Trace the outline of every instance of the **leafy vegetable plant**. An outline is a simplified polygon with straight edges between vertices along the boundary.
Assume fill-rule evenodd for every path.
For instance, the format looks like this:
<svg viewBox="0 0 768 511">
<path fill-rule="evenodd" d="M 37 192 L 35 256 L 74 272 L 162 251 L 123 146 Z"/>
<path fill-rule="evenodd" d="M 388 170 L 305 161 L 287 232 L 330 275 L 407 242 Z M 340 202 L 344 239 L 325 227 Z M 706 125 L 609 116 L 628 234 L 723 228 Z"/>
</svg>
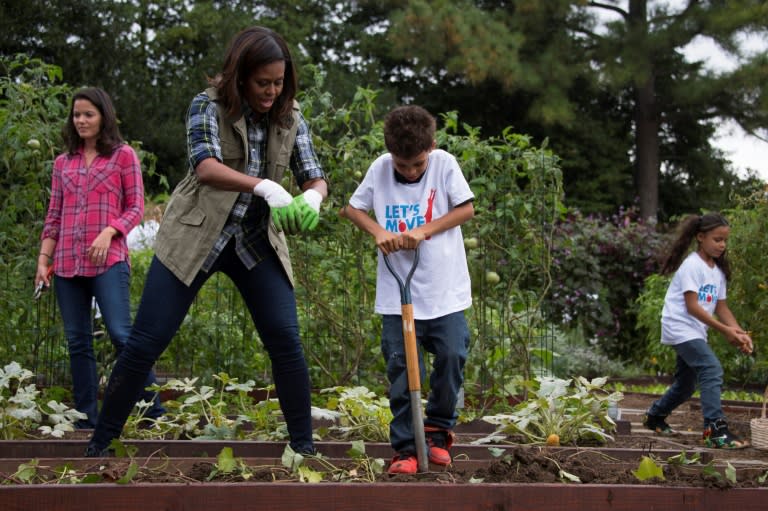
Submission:
<svg viewBox="0 0 768 511">
<path fill-rule="evenodd" d="M 483 420 L 497 426 L 496 432 L 472 443 L 480 444 L 503 441 L 512 436 L 523 436 L 528 442 L 544 444 L 550 435 L 557 435 L 561 444 L 568 444 L 587 439 L 603 442 L 613 439 L 609 432 L 615 430 L 615 421 L 607 414 L 610 403 L 620 401 L 624 396 L 619 392 L 609 392 L 603 389 L 607 378 L 596 378 L 591 380 L 581 377 L 567 380 L 549 377 L 537 377 L 535 381 L 526 383 L 531 398 L 515 406 L 511 412 L 483 417 Z"/>
<path fill-rule="evenodd" d="M 389 442 L 389 427 L 392 417 L 388 399 L 377 395 L 365 387 L 359 386 L 357 387 L 336 387 L 322 390 L 320 394 L 328 394 L 327 410 L 316 409 L 314 415 L 324 413 L 324 418 L 333 419 L 335 423 L 326 429 L 329 434 L 340 439 L 356 439 L 374 442 Z"/>
<path fill-rule="evenodd" d="M 34 437 L 33 431 L 37 430 L 44 436 L 63 437 L 64 433 L 74 430 L 73 424 L 78 420 L 86 418 L 86 415 L 52 399 L 44 404 L 37 403 L 37 398 L 40 393 L 37 389 L 35 383 L 29 382 L 34 378 L 34 374 L 30 371 L 21 367 L 18 362 L 11 362 L 0 369 L 0 438 L 7 440 L 12 439 Z"/>
<path fill-rule="evenodd" d="M 198 385 L 198 378 L 171 379 L 162 386 L 156 385 L 151 388 L 157 392 L 169 391 L 182 394 L 176 399 L 164 401 L 167 412 L 159 419 L 149 419 L 143 415 L 152 404 L 143 401 L 138 404 L 138 413 L 129 418 L 124 431 L 125 436 L 133 438 L 193 438 L 215 440 L 229 439 L 274 440 L 283 440 L 287 438 L 287 432 L 277 399 L 269 396 L 270 388 L 256 389 L 253 379 L 243 383 L 223 372 L 212 375 L 218 386 Z M 267 391 L 267 398 L 257 401 L 250 395 L 253 390 Z"/>
<path fill-rule="evenodd" d="M 645 481 L 650 479 L 657 478 L 661 480 L 665 480 L 662 466 L 655 462 L 651 457 L 643 456 L 637 469 L 633 473 L 638 480 Z"/>
</svg>

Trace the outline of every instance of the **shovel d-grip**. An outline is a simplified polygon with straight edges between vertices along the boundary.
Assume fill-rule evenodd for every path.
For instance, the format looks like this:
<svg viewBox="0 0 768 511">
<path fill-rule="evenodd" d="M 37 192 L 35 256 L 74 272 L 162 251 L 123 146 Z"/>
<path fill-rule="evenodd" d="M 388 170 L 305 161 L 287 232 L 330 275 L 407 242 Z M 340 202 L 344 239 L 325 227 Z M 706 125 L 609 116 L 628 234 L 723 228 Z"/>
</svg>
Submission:
<svg viewBox="0 0 768 511">
<path fill-rule="evenodd" d="M 419 472 L 428 472 L 428 457 L 425 437 L 421 397 L 420 375 L 418 354 L 415 330 L 415 323 L 410 288 L 410 283 L 419 260 L 419 251 L 417 247 L 414 251 L 413 263 L 404 281 L 392 266 L 387 256 L 383 256 L 386 267 L 398 283 L 401 298 L 402 324 L 408 384 L 410 399 L 412 423 L 417 454 Z"/>
</svg>

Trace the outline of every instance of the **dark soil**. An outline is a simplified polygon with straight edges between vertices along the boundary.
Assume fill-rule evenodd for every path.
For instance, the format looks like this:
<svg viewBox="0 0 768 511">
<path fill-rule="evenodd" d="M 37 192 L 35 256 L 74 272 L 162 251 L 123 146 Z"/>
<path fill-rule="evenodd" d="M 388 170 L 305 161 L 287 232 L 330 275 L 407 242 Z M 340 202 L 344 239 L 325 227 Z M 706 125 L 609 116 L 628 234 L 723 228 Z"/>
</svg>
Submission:
<svg viewBox="0 0 768 511">
<path fill-rule="evenodd" d="M 637 462 L 629 462 L 612 459 L 602 451 L 585 446 L 578 450 L 527 446 L 521 446 L 488 467 L 471 474 L 472 479 L 498 483 L 555 482 L 568 480 L 561 475 L 563 471 L 578 477 L 582 483 L 603 484 L 643 484 L 724 488 L 731 487 L 751 488 L 756 487 L 768 487 L 768 472 L 768 450 L 755 449 L 752 445 L 742 449 L 707 449 L 702 440 L 703 421 L 698 400 L 692 400 L 678 408 L 667 420 L 677 433 L 669 436 L 660 436 L 642 427 L 643 413 L 658 396 L 627 393 L 620 404 L 620 419 L 629 430 L 628 434 L 614 434 L 614 440 L 602 447 L 641 450 Z M 731 431 L 749 442 L 750 436 L 750 420 L 761 415 L 761 407 L 747 403 L 723 404 Z M 684 451 L 689 459 L 697 452 L 703 452 L 712 457 L 709 463 L 685 465 L 666 463 L 667 454 L 663 457 L 653 454 L 658 451 Z M 664 480 L 656 478 L 642 482 L 634 475 L 642 455 L 650 457 L 663 466 Z M 729 463 L 736 471 L 736 483 L 724 475 Z"/>
<path fill-rule="evenodd" d="M 620 419 L 629 434 L 614 434 L 614 440 L 603 446 L 581 446 L 576 450 L 565 448 L 553 448 L 519 445 L 487 467 L 468 473 L 448 468 L 445 473 L 418 474 L 413 476 L 381 476 L 380 481 L 423 481 L 434 480 L 448 482 L 525 483 L 568 482 L 563 472 L 576 476 L 582 483 L 599 484 L 641 484 L 722 488 L 734 487 L 745 488 L 768 487 L 768 450 L 755 449 L 752 445 L 742 449 L 711 449 L 704 446 L 702 439 L 703 420 L 698 400 L 694 399 L 678 408 L 667 420 L 677 433 L 669 436 L 660 436 L 642 427 L 643 413 L 658 396 L 638 394 L 626 394 L 620 405 Z M 761 406 L 750 403 L 723 403 L 731 431 L 749 442 L 750 436 L 750 419 L 760 417 Z M 642 456 L 649 456 L 663 467 L 664 480 L 655 478 L 641 482 L 634 474 Z M 711 458 L 710 462 L 687 465 L 666 463 L 670 452 L 684 453 L 689 460 L 698 452 L 706 453 Z M 599 448 L 639 449 L 638 460 L 631 462 L 616 460 Z M 724 474 L 729 464 L 735 469 L 736 483 Z M 459 442 L 473 440 L 459 436 Z M 654 454 L 664 450 L 664 456 Z"/>
<path fill-rule="evenodd" d="M 680 407 L 667 421 L 679 432 L 671 436 L 660 436 L 642 427 L 642 414 L 657 396 L 628 393 L 620 404 L 620 419 L 623 423 L 623 434 L 614 435 L 614 441 L 604 445 L 550 447 L 526 445 L 507 445 L 504 455 L 486 463 L 467 464 L 458 456 L 449 467 L 430 466 L 430 472 L 411 475 L 378 474 L 374 480 L 383 483 L 421 482 L 446 484 L 489 483 L 570 483 L 603 484 L 657 485 L 720 488 L 745 488 L 768 487 L 768 465 L 768 450 L 760 450 L 750 446 L 740 450 L 707 449 L 701 441 L 702 418 L 698 402 L 693 400 Z M 175 467 L 172 461 L 164 469 L 140 467 L 131 482 L 237 482 L 242 481 L 288 483 L 298 481 L 297 475 L 282 467 L 273 465 L 252 467 L 227 474 L 218 473 L 214 463 L 204 460 Z M 744 403 L 724 406 L 731 430 L 746 440 L 750 438 L 750 418 L 760 417 L 760 406 Z M 332 460 L 338 467 L 331 471 L 310 459 L 306 464 L 324 472 L 324 481 L 332 480 L 335 474 L 343 474 L 343 481 L 370 482 L 374 477 L 368 474 L 353 460 Z M 90 473 L 98 473 L 104 481 L 118 480 L 125 473 L 131 460 L 114 458 L 95 463 Z M 642 456 L 648 456 L 663 468 L 663 480 L 658 478 L 641 481 L 634 475 Z M 675 464 L 668 462 L 671 453 L 684 453 L 689 460 L 699 453 L 706 453 L 707 463 Z M 636 460 L 613 458 L 612 449 L 638 449 Z M 470 443 L 477 438 L 478 434 L 462 433 L 458 427 L 457 446 Z"/>
</svg>

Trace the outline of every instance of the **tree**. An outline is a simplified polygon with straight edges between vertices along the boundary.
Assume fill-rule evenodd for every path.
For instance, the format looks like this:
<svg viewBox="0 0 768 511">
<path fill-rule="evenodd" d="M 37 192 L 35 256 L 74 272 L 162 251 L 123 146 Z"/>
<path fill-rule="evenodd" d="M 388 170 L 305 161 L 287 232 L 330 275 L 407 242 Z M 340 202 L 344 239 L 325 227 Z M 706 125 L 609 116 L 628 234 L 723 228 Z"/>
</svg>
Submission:
<svg viewBox="0 0 768 511">
<path fill-rule="evenodd" d="M 752 110 L 768 101 L 764 81 L 766 69 L 760 69 L 760 62 L 765 62 L 765 55 L 747 62 L 734 71 L 720 74 L 705 69 L 700 61 L 688 65 L 681 59 L 681 50 L 696 37 L 710 38 L 735 57 L 741 56 L 737 38 L 749 31 L 766 31 L 768 27 L 768 12 L 761 1 L 687 1 L 681 10 L 675 11 L 667 5 L 660 4 L 649 10 L 648 0 L 629 0 L 627 9 L 617 8 L 618 2 L 587 2 L 589 8 L 609 10 L 618 14 L 623 21 L 609 25 L 609 35 L 600 43 L 601 50 L 613 63 L 624 65 L 627 69 L 611 75 L 610 79 L 619 86 L 630 86 L 634 97 L 635 143 L 635 177 L 642 217 L 655 217 L 659 209 L 658 188 L 661 159 L 662 138 L 667 132 L 667 143 L 673 143 L 676 136 L 675 107 L 682 106 L 697 110 L 697 120 L 710 124 L 721 118 L 733 118 L 749 131 L 768 128 L 768 117 L 753 115 Z M 673 160 L 667 159 L 671 171 L 680 165 Z"/>
<path fill-rule="evenodd" d="M 736 57 L 741 56 L 739 37 L 745 33 L 765 34 L 768 14 L 759 0 L 689 1 L 676 8 L 669 1 L 500 0 L 365 0 L 334 2 L 330 0 L 265 1 L 106 0 L 27 0 L 0 3 L 0 55 L 26 54 L 61 66 L 67 83 L 101 85 L 114 96 L 125 137 L 140 141 L 158 157 L 158 167 L 174 184 L 187 170 L 183 118 L 190 99 L 218 69 L 226 44 L 237 30 L 258 22 L 286 35 L 300 69 L 309 63 L 323 71 L 328 92 L 340 102 L 351 100 L 360 85 L 378 90 L 377 106 L 384 110 L 397 103 L 414 101 L 436 112 L 458 111 L 461 120 L 489 135 L 511 126 L 541 142 L 545 141 L 561 157 L 567 203 L 588 212 L 611 213 L 638 200 L 642 216 L 666 218 L 694 209 L 723 207 L 733 189 L 753 186 L 733 173 L 725 157 L 708 142 L 721 119 L 735 119 L 749 132 L 764 136 L 768 120 L 764 89 L 768 72 L 768 55 L 740 59 L 738 69 L 718 73 L 683 58 L 682 49 L 695 38 L 709 38 Z"/>
<path fill-rule="evenodd" d="M 491 119 L 511 118 L 523 124 L 522 131 L 538 135 L 557 133 L 561 140 L 551 139 L 557 153 L 572 153 L 583 167 L 564 166 L 568 194 L 569 173 L 589 174 L 589 166 L 604 163 L 612 166 L 598 170 L 600 177 L 630 173 L 643 218 L 656 218 L 660 210 L 668 214 L 678 213 L 672 204 L 659 204 L 659 180 L 688 186 L 704 176 L 723 186 L 739 182 L 720 154 L 710 146 L 709 137 L 689 136 L 698 130 L 710 136 L 720 119 L 735 119 L 750 133 L 764 132 L 768 126 L 766 115 L 765 75 L 768 70 L 766 54 L 745 58 L 738 41 L 745 33 L 767 33 L 768 11 L 760 0 L 688 2 L 676 10 L 667 2 L 607 0 L 603 2 L 558 0 L 547 1 L 519 0 L 509 2 L 418 0 L 390 13 L 391 27 L 385 37 L 400 60 L 401 96 L 414 95 L 420 101 L 453 101 L 458 96 L 434 95 L 435 89 L 466 91 L 483 116 L 489 109 L 504 112 Z M 702 62 L 686 62 L 681 50 L 697 37 L 710 38 L 731 55 L 741 58 L 738 69 L 719 73 L 705 68 Z M 625 162 L 592 158 L 593 144 L 579 149 L 564 140 L 570 134 L 582 142 L 589 134 L 581 133 L 585 125 Z M 696 158 L 679 157 L 684 135 L 697 144 L 685 151 Z M 698 207 L 722 205 L 726 190 L 709 203 L 700 203 Z M 404 88 L 415 82 L 425 85 L 414 94 Z M 632 144 L 627 147 L 624 129 L 633 134 Z M 472 95 L 472 89 L 489 91 L 493 94 Z M 607 13 L 619 18 L 601 24 Z M 472 106 L 458 109 L 471 117 Z M 605 119 L 616 120 L 607 126 L 598 127 Z M 613 186 L 626 184 L 626 179 L 616 179 Z"/>
<path fill-rule="evenodd" d="M 130 0 L 123 2 L 100 0 L 31 0 L 0 4 L 0 55 L 11 56 L 19 52 L 58 65 L 63 70 L 64 80 L 76 87 L 82 85 L 100 86 L 109 92 L 115 102 L 123 134 L 128 140 L 141 140 L 145 148 L 158 156 L 158 169 L 175 183 L 187 172 L 184 115 L 192 96 L 207 86 L 207 80 L 220 70 L 222 56 L 231 37 L 240 30 L 257 23 L 277 29 L 293 27 L 289 41 L 295 48 L 312 25 L 315 13 L 306 10 L 313 2 L 280 3 L 276 2 L 220 1 L 190 2 L 183 0 Z M 159 182 L 146 182 L 148 190 L 156 192 L 165 190 Z M 302 52 L 295 50 L 294 54 L 301 60 Z"/>
</svg>

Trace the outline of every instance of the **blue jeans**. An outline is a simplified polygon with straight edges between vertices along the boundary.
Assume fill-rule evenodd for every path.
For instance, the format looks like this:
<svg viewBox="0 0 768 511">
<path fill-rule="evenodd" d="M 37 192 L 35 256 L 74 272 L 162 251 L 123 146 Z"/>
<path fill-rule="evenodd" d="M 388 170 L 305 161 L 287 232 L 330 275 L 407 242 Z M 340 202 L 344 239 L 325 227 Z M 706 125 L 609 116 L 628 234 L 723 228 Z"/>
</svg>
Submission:
<svg viewBox="0 0 768 511">
<path fill-rule="evenodd" d="M 98 424 L 90 443 L 94 448 L 101 450 L 107 447 L 112 439 L 119 437 L 144 379 L 152 366 L 165 350 L 178 330 L 200 288 L 217 271 L 223 272 L 234 282 L 245 302 L 260 338 L 270 358 L 277 396 L 286 422 L 292 449 L 301 452 L 312 452 L 313 448 L 309 373 L 300 339 L 294 291 L 273 249 L 265 239 L 259 251 L 265 258 L 250 271 L 243 265 L 234 249 L 234 241 L 230 242 L 215 263 L 210 273 L 200 271 L 190 286 L 186 286 L 155 256 L 149 269 L 141 301 L 131 334 L 113 369 L 105 394 L 105 398 Z"/>
<path fill-rule="evenodd" d="M 109 337 L 119 357 L 129 335 L 131 327 L 130 308 L 130 271 L 127 262 L 120 262 L 109 268 L 106 272 L 94 277 L 55 277 L 55 291 L 64 326 L 65 335 L 67 339 L 73 387 L 73 396 L 75 409 L 86 414 L 88 419 L 77 421 L 76 428 L 92 428 L 96 425 L 98 417 L 98 389 L 99 385 L 96 360 L 93 343 L 92 298 L 96 297 Z M 152 407 L 145 414 L 149 417 L 158 417 L 165 412 L 158 397 L 152 391 L 143 391 L 140 398 L 153 403 Z M 143 381 L 144 388 L 155 383 L 155 375 L 151 370 Z"/>
<path fill-rule="evenodd" d="M 447 430 L 453 429 L 457 418 L 456 406 L 457 396 L 464 380 L 463 372 L 468 353 L 469 343 L 469 331 L 464 313 L 461 311 L 430 320 L 415 320 L 416 343 L 433 355 L 432 370 L 430 377 L 430 390 L 427 402 L 424 421 L 425 425 Z M 390 409 L 393 415 L 390 425 L 390 441 L 394 451 L 416 453 L 405 357 L 402 317 L 398 315 L 384 315 L 382 319 L 382 330 L 381 349 L 387 368 L 387 376 L 390 383 L 389 395 Z M 425 367 L 422 351 L 419 349 L 419 360 L 420 380 L 424 381 Z"/>
<path fill-rule="evenodd" d="M 709 345 L 704 339 L 694 339 L 677 345 L 672 346 L 676 352 L 676 369 L 673 383 L 661 397 L 652 404 L 648 411 L 648 414 L 666 417 L 676 408 L 690 398 L 698 385 L 700 391 L 702 412 L 705 428 L 711 422 L 724 417 L 721 405 L 721 389 L 723 381 L 723 370 L 721 364 Z"/>
</svg>

